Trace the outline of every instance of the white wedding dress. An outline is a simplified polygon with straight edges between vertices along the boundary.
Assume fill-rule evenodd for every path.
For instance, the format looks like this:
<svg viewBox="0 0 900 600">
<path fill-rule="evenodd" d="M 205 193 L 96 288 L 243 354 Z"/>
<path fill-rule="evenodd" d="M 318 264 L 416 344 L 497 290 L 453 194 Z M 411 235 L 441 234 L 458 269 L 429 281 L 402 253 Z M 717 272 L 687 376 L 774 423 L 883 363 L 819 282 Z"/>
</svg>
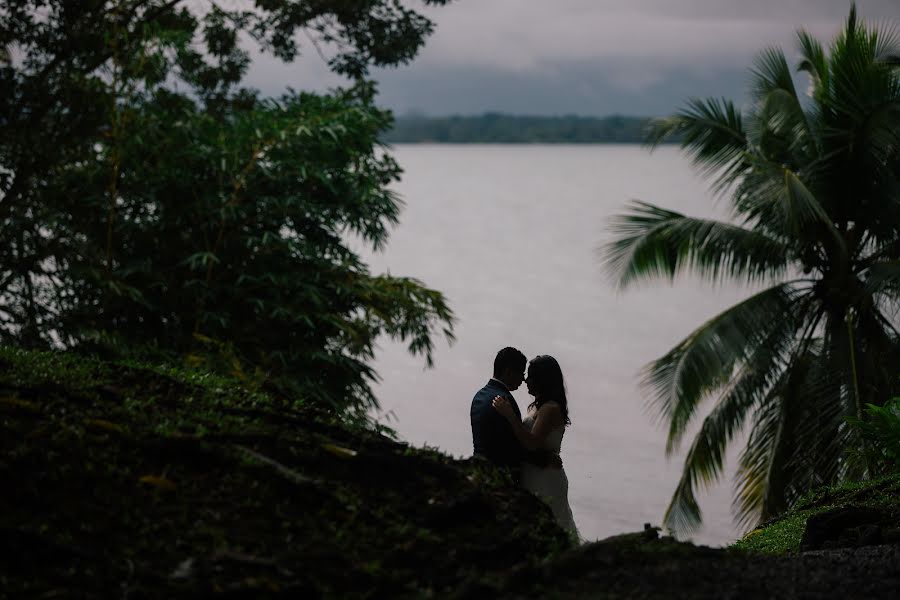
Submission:
<svg viewBox="0 0 900 600">
<path fill-rule="evenodd" d="M 544 468 L 524 462 L 521 469 L 523 486 L 539 497 L 550 506 L 555 517 L 560 526 L 567 530 L 578 539 L 580 538 L 568 500 L 568 479 L 563 468 Z M 565 427 L 561 426 L 550 432 L 545 441 L 544 448 L 559 455 Z M 534 415 L 532 411 L 523 420 L 523 425 L 530 431 L 534 423 Z"/>
</svg>

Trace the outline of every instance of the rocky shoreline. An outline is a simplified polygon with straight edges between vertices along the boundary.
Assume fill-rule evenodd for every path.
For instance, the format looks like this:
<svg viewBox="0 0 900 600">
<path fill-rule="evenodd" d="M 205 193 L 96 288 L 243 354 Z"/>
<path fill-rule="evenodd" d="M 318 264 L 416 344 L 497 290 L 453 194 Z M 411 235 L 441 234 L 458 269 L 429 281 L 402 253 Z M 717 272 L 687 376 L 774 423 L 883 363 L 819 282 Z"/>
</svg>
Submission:
<svg viewBox="0 0 900 600">
<path fill-rule="evenodd" d="M 490 596 L 508 598 L 648 598 L 759 599 L 782 598 L 825 599 L 848 598 L 892 598 L 900 587 L 900 545 L 885 545 L 825 550 L 778 556 L 748 554 L 744 552 L 699 546 L 665 539 L 634 542 L 643 534 L 637 533 L 592 543 L 570 551 L 545 564 L 523 567 L 496 588 L 476 590 L 469 589 L 458 597 L 473 598 Z"/>
</svg>

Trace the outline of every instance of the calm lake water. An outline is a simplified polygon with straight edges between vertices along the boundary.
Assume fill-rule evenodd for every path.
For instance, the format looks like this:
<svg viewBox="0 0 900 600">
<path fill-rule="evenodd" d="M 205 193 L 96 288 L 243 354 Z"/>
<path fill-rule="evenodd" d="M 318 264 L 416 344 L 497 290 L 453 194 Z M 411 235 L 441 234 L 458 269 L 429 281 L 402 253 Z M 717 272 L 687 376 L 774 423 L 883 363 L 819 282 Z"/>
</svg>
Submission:
<svg viewBox="0 0 900 600">
<path fill-rule="evenodd" d="M 409 356 L 401 344 L 383 343 L 375 365 L 383 380 L 376 388 L 384 411 L 378 417 L 414 445 L 430 445 L 457 457 L 472 455 L 469 406 L 473 394 L 490 378 L 494 355 L 502 346 L 513 345 L 530 357 L 551 353 L 561 364 L 568 388 L 572 426 L 567 430 L 562 453 L 570 484 L 570 502 L 582 535 L 591 540 L 641 528 L 644 522 L 659 524 L 680 474 L 683 452 L 667 460 L 664 454 L 664 432 L 646 409 L 645 396 L 638 384 L 638 371 L 703 322 L 751 292 L 734 286 L 717 287 L 688 278 L 618 291 L 604 271 L 596 251 L 608 238 L 608 222 L 631 199 L 640 199 L 698 216 L 721 216 L 725 212 L 675 147 L 650 152 L 637 146 L 483 145 L 398 145 L 393 151 L 406 173 L 396 189 L 407 205 L 385 251 L 367 256 L 374 271 L 414 277 L 445 293 L 458 318 L 456 344 L 439 341 L 434 370 L 425 370 L 422 359 Z M 730 506 L 735 459 L 731 457 L 726 479 L 701 496 L 705 525 L 692 539 L 707 544 L 724 545 L 740 534 L 733 524 Z M 514 395 L 522 409 L 531 401 L 523 385 Z"/>
</svg>

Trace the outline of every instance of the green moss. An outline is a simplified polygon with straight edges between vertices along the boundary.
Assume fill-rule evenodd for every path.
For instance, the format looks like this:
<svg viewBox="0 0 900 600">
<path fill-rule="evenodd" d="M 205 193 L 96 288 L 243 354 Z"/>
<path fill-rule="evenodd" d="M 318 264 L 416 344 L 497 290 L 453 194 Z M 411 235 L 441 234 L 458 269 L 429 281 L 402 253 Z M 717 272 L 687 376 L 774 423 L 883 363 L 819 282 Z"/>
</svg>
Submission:
<svg viewBox="0 0 900 600">
<path fill-rule="evenodd" d="M 900 472 L 872 480 L 855 482 L 847 482 L 837 485 L 820 488 L 812 491 L 798 502 L 795 509 L 800 510 L 825 506 L 852 504 L 875 507 L 888 507 L 900 505 Z"/>
<path fill-rule="evenodd" d="M 887 509 L 900 515 L 900 473 L 869 481 L 847 482 L 833 486 L 827 486 L 813 490 L 795 504 L 792 509 L 773 522 L 750 532 L 730 547 L 735 549 L 764 554 L 781 554 L 798 551 L 807 520 L 811 516 L 822 513 L 837 507 L 850 506 L 866 507 Z"/>
<path fill-rule="evenodd" d="M 248 390 L 238 381 L 215 375 L 199 369 L 187 369 L 130 360 L 107 362 L 72 353 L 45 351 L 29 351 L 0 345 L 0 385 L 15 388 L 38 389 L 52 391 L 54 387 L 69 394 L 82 393 L 89 397 L 95 397 L 109 391 L 102 388 L 112 385 L 122 392 L 131 392 L 145 400 L 152 400 L 154 388 L 178 385 L 183 401 L 221 405 L 240 400 L 242 404 L 264 404 L 271 401 L 265 394 Z"/>
<path fill-rule="evenodd" d="M 808 510 L 791 514 L 765 527 L 752 530 L 730 547 L 755 553 L 774 554 L 781 554 L 786 552 L 798 550 L 807 518 L 816 511 Z"/>
<path fill-rule="evenodd" d="M 103 364 L 74 354 L 26 351 L 16 348 L 0 346 L 0 383 L 13 387 L 62 386 L 73 392 L 83 391 L 92 387 L 98 382 L 109 378 Z"/>
</svg>

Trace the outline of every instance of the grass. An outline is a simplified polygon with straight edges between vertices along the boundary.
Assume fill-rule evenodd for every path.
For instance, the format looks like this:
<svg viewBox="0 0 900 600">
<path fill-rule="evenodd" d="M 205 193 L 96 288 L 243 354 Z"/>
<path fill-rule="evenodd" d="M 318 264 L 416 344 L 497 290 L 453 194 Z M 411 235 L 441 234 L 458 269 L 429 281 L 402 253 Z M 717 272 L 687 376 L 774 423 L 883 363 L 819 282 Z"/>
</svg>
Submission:
<svg viewBox="0 0 900 600">
<path fill-rule="evenodd" d="M 734 544 L 730 548 L 756 553 L 769 554 L 782 554 L 798 551 L 808 517 L 839 507 L 852 506 L 886 509 L 900 518 L 900 473 L 868 481 L 849 482 L 833 486 L 823 487 L 812 491 L 804 497 L 789 511 L 774 521 L 762 527 L 752 530 Z"/>
</svg>

